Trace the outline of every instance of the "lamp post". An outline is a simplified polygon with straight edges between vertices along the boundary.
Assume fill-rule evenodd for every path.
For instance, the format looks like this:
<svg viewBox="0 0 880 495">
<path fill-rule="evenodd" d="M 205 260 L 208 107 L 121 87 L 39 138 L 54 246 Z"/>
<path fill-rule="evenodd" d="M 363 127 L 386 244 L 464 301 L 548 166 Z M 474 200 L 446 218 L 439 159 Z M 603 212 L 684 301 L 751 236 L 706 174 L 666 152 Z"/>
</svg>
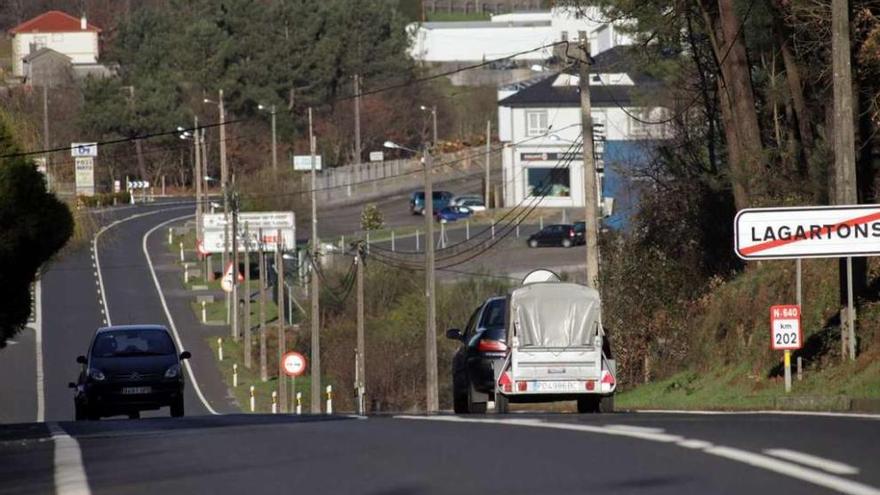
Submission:
<svg viewBox="0 0 880 495">
<path fill-rule="evenodd" d="M 273 174 L 277 174 L 277 152 L 276 129 L 276 107 L 273 103 L 268 109 L 271 116 L 271 135 L 272 147 L 271 151 L 272 161 L 272 166 Z M 261 104 L 257 106 L 259 110 L 266 110 L 268 108 Z"/>
<path fill-rule="evenodd" d="M 429 146 L 423 145 L 421 153 L 424 161 L 424 192 L 426 243 L 425 271 L 426 275 L 425 287 L 426 303 L 426 323 L 425 334 L 426 356 L 426 412 L 431 413 L 437 412 L 439 408 L 436 329 L 435 273 L 434 266 L 433 204 L 432 181 L 431 175 L 432 159 Z M 404 150 L 419 155 L 418 151 L 402 146 L 390 141 L 386 141 L 383 147 Z"/>
</svg>

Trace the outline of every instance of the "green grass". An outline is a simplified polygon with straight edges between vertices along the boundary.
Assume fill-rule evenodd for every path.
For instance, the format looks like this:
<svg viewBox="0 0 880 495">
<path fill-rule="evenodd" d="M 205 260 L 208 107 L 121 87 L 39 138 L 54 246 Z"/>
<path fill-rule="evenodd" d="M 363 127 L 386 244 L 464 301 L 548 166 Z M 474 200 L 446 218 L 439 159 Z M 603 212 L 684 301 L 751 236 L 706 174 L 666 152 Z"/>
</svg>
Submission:
<svg viewBox="0 0 880 495">
<path fill-rule="evenodd" d="M 471 12 L 467 13 L 461 12 L 438 12 L 431 13 L 426 13 L 426 17 L 429 22 L 450 22 L 473 21 L 487 21 L 491 18 L 489 13 L 483 13 Z"/>
<path fill-rule="evenodd" d="M 208 322 L 226 322 L 226 305 L 225 298 L 221 298 L 212 302 L 206 303 L 205 308 Z M 267 292 L 266 317 L 268 322 L 274 321 L 277 316 L 277 306 Z M 251 302 L 251 319 L 252 325 L 256 325 L 259 321 L 260 302 L 258 297 Z M 198 319 L 201 321 L 201 303 L 194 299 L 190 304 L 191 308 Z M 255 290 L 258 286 L 258 281 L 251 281 L 251 287 Z"/>
</svg>

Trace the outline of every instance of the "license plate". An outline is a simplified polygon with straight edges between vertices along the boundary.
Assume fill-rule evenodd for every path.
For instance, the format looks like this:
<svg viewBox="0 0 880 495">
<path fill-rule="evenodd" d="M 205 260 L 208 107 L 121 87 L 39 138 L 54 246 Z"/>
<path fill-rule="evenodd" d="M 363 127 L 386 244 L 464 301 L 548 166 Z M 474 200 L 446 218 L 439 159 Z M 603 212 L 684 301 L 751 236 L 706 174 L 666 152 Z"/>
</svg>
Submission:
<svg viewBox="0 0 880 495">
<path fill-rule="evenodd" d="M 534 381 L 529 388 L 539 392 L 579 392 L 585 390 L 584 382 L 580 381 Z"/>
<path fill-rule="evenodd" d="M 134 395 L 147 394 L 151 393 L 151 387 L 146 386 L 144 387 L 122 387 L 122 395 Z"/>
</svg>

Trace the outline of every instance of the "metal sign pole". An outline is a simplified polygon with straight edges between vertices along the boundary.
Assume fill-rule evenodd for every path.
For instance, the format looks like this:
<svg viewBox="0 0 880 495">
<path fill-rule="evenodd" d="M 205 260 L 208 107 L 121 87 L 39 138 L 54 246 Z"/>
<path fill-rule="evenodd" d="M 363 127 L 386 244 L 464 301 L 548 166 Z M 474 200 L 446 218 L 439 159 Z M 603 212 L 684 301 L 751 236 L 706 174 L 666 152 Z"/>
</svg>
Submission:
<svg viewBox="0 0 880 495">
<path fill-rule="evenodd" d="M 791 392 L 792 381 L 791 378 L 791 350 L 784 350 L 784 372 L 785 388 L 785 392 L 787 393 Z"/>
<path fill-rule="evenodd" d="M 855 360 L 855 332 L 854 325 L 855 317 L 853 289 L 852 257 L 847 257 L 846 271 L 847 273 L 847 286 L 848 316 L 847 320 L 848 324 L 847 334 L 849 360 Z"/>
</svg>

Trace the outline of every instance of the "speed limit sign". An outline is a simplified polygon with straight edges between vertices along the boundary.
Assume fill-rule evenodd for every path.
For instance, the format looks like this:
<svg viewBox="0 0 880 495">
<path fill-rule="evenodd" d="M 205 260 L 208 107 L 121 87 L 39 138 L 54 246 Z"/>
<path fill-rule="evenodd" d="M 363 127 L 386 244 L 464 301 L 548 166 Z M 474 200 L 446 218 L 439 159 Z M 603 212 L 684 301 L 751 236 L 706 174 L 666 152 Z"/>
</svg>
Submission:
<svg viewBox="0 0 880 495">
<path fill-rule="evenodd" d="M 302 354 L 295 352 L 288 352 L 282 356 L 282 364 L 285 375 L 295 377 L 300 375 L 306 370 L 306 359 Z"/>
<path fill-rule="evenodd" d="M 800 317 L 800 307 L 797 305 L 776 305 L 771 307 L 770 319 L 771 327 L 771 349 L 776 350 L 796 350 L 802 348 L 803 344 L 803 340 Z"/>
</svg>

